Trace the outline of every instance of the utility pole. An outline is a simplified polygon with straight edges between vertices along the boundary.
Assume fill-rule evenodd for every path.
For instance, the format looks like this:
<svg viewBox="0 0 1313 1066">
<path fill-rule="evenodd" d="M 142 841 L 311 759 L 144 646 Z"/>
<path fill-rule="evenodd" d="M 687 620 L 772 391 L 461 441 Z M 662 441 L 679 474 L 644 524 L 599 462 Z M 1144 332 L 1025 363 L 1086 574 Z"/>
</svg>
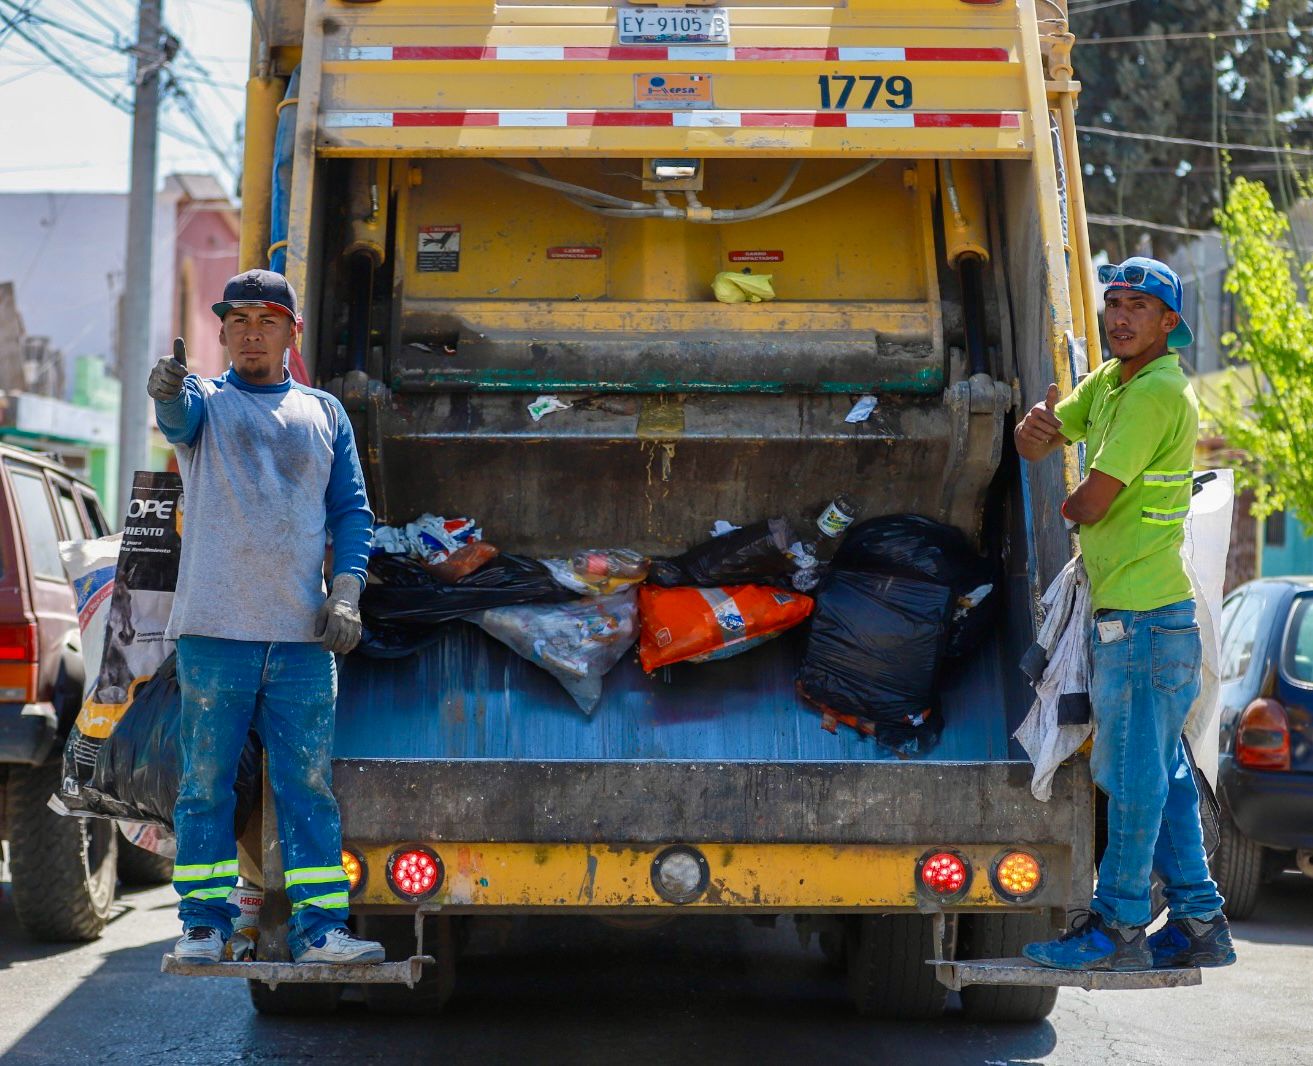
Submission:
<svg viewBox="0 0 1313 1066">
<path fill-rule="evenodd" d="M 170 56 L 163 50 L 161 0 L 140 0 L 136 61 L 124 299 L 119 372 L 121 387 L 119 430 L 119 461 L 116 509 L 123 516 L 131 491 L 134 472 L 146 467 L 148 455 L 148 428 L 146 382 L 151 364 L 151 319 L 153 290 L 152 263 L 159 110 L 162 68 Z"/>
</svg>

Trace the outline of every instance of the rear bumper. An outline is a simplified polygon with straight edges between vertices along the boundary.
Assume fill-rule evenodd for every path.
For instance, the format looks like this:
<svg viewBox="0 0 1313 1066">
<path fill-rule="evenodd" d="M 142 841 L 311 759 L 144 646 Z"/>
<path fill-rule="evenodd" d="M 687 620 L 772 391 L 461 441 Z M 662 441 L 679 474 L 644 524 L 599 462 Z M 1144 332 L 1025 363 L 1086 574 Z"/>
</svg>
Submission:
<svg viewBox="0 0 1313 1066">
<path fill-rule="evenodd" d="M 1219 783 L 1221 795 L 1237 826 L 1249 839 L 1268 847 L 1283 849 L 1313 849 L 1313 774 L 1277 771 L 1253 771 L 1236 766 L 1232 758 L 1224 756 L 1219 764 Z"/>
<path fill-rule="evenodd" d="M 710 889 L 692 908 L 798 911 L 911 909 L 926 905 L 916 894 L 915 863 L 928 848 L 952 847 L 969 860 L 973 870 L 972 888 L 956 905 L 970 910 L 1005 906 L 988 882 L 991 863 L 1005 850 L 1022 846 L 1039 856 L 1046 869 L 1045 889 L 1022 906 L 1058 907 L 1087 900 L 1092 879 L 1092 795 L 1087 764 L 1080 759 L 1061 768 L 1048 804 L 1030 795 L 1031 765 L 1019 763 L 738 763 L 335 760 L 334 777 L 342 815 L 343 841 L 363 859 L 369 875 L 352 906 L 402 905 L 385 881 L 389 855 L 400 845 L 424 844 L 440 857 L 447 879 L 439 902 L 448 909 L 669 909 L 651 893 L 651 863 L 668 844 L 697 845 L 709 865 Z"/>
<path fill-rule="evenodd" d="M 44 763 L 55 747 L 58 735 L 58 719 L 54 706 L 48 702 L 30 704 L 0 703 L 0 763 L 13 763 L 36 765 Z"/>
</svg>

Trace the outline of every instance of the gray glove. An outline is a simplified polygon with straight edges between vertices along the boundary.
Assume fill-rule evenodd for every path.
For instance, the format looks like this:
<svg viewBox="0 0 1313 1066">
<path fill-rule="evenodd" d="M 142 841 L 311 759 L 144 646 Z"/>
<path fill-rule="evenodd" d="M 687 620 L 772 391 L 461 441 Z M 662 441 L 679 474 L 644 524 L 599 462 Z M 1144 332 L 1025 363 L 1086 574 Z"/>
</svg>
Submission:
<svg viewBox="0 0 1313 1066">
<path fill-rule="evenodd" d="M 177 398 L 181 393 L 184 381 L 188 373 L 188 368 L 171 356 L 159 359 L 149 374 L 147 386 L 148 395 L 154 399 L 163 402 L 168 402 Z"/>
<path fill-rule="evenodd" d="M 334 578 L 329 596 L 316 614 L 315 633 L 326 650 L 345 655 L 355 648 L 361 638 L 362 626 L 358 605 L 362 587 L 358 578 L 350 574 L 341 574 Z"/>
</svg>

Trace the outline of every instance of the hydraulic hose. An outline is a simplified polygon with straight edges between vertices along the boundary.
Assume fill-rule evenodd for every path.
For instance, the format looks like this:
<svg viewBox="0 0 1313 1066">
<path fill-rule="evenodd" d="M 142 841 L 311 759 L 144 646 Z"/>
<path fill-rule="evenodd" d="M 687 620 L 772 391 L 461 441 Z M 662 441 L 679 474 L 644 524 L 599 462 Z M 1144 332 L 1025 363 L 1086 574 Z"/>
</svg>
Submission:
<svg viewBox="0 0 1313 1066">
<path fill-rule="evenodd" d="M 689 206 L 681 208 L 666 203 L 657 205 L 625 199 L 553 178 L 544 173 L 533 173 L 493 160 L 484 160 L 487 164 L 512 177 L 563 193 L 570 202 L 584 209 L 610 218 L 629 219 L 659 218 L 703 223 L 722 224 L 753 220 L 785 212 L 822 198 L 852 183 L 880 166 L 885 160 L 873 158 L 843 176 L 800 196 L 781 202 L 800 173 L 802 161 L 795 162 L 777 189 L 764 200 L 749 208 L 737 209 L 712 209 L 706 218 L 704 208 L 693 199 Z"/>
</svg>

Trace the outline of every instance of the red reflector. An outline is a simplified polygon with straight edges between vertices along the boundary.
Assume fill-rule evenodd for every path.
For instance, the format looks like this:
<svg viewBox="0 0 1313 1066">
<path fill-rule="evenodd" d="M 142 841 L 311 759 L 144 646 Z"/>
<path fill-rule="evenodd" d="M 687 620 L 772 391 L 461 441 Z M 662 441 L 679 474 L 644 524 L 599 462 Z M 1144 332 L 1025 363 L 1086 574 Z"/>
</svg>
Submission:
<svg viewBox="0 0 1313 1066">
<path fill-rule="evenodd" d="M 1254 700 L 1245 709 L 1238 722 L 1234 757 L 1239 765 L 1251 769 L 1290 770 L 1290 740 L 1288 720 L 1284 707 L 1274 699 L 1260 698 Z"/>
<path fill-rule="evenodd" d="M 13 662 L 37 662 L 38 633 L 36 624 L 21 624 L 19 625 L 0 625 L 0 661 Z"/>
<path fill-rule="evenodd" d="M 969 871 L 963 859 L 951 852 L 937 852 L 925 858 L 921 866 L 920 877 L 924 886 L 937 895 L 950 896 L 963 891 L 967 885 Z"/>
<path fill-rule="evenodd" d="M 415 847 L 394 852 L 388 862 L 387 877 L 394 890 L 400 895 L 414 900 L 428 896 L 437 890 L 443 877 L 442 863 L 438 856 L 427 848 Z"/>
</svg>

